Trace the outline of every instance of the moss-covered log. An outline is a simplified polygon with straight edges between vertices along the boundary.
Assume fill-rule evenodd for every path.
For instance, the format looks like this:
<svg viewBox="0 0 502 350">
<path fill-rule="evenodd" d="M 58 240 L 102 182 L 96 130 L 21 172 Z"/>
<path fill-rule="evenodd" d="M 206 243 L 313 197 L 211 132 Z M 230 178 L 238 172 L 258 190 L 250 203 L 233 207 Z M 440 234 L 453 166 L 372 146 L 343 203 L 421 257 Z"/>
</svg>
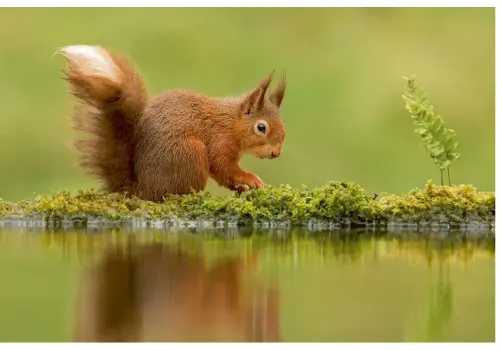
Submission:
<svg viewBox="0 0 502 350">
<path fill-rule="evenodd" d="M 15 203 L 0 200 L 0 225 L 19 223 L 39 225 L 56 224 L 84 226 L 127 224 L 138 226 L 229 226 L 244 225 L 289 227 L 294 226 L 305 226 L 310 229 L 343 228 L 372 228 L 385 229 L 399 227 L 403 229 L 424 230 L 451 229 L 473 231 L 493 231 L 495 221 L 495 192 L 480 192 L 471 185 L 450 186 L 438 186 L 429 182 L 424 189 L 415 189 L 404 195 L 381 194 L 368 195 L 360 185 L 352 183 L 332 182 L 322 187 L 311 189 L 306 188 L 294 189 L 289 186 L 268 187 L 239 195 L 215 196 L 208 193 L 201 193 L 183 196 L 168 196 L 163 203 L 153 203 L 117 194 L 105 194 L 92 190 L 81 191 L 73 196 L 66 192 L 58 192 L 50 196 L 39 196 L 34 199 Z"/>
</svg>

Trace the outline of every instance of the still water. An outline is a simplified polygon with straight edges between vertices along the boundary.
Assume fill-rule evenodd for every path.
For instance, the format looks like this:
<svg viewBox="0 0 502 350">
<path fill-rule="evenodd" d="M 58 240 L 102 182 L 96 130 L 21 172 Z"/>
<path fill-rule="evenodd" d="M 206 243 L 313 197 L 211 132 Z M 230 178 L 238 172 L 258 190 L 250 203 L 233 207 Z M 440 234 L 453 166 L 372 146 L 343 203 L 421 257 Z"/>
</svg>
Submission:
<svg viewBox="0 0 502 350">
<path fill-rule="evenodd" d="M 67 230 L 55 229 L 0 228 L 0 342 L 63 341 L 282 341 L 286 342 L 379 341 L 495 341 L 495 241 L 492 235 L 477 235 L 468 239 L 459 234 L 425 234 L 347 232 L 261 231 L 250 229 L 227 231 L 131 229 Z"/>
</svg>

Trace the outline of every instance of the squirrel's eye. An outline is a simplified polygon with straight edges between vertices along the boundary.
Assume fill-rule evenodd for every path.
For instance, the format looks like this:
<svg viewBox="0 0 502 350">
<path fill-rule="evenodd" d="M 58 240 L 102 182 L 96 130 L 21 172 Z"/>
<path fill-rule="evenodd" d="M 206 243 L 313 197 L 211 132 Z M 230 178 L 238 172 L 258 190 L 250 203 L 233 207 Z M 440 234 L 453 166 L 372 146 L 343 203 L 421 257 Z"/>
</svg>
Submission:
<svg viewBox="0 0 502 350">
<path fill-rule="evenodd" d="M 266 130 L 266 125 L 263 123 L 259 123 L 255 124 L 255 132 L 258 133 L 265 134 Z"/>
</svg>

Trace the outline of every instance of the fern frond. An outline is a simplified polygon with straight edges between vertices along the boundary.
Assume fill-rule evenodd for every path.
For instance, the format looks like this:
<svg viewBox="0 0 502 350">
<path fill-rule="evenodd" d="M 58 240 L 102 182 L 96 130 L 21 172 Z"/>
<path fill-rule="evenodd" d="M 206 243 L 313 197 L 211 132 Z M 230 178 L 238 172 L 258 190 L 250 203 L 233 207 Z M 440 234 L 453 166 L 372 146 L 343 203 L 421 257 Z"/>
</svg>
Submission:
<svg viewBox="0 0 502 350">
<path fill-rule="evenodd" d="M 406 90 L 403 96 L 406 110 L 410 113 L 412 120 L 416 127 L 415 132 L 420 135 L 424 146 L 429 152 L 432 159 L 439 167 L 441 171 L 448 168 L 452 162 L 460 158 L 460 154 L 457 151 L 458 144 L 456 135 L 454 130 L 445 128 L 444 120 L 440 115 L 435 113 L 433 106 L 430 102 L 425 91 L 418 86 L 415 81 L 415 75 L 410 78 L 404 78 L 407 82 Z"/>
</svg>

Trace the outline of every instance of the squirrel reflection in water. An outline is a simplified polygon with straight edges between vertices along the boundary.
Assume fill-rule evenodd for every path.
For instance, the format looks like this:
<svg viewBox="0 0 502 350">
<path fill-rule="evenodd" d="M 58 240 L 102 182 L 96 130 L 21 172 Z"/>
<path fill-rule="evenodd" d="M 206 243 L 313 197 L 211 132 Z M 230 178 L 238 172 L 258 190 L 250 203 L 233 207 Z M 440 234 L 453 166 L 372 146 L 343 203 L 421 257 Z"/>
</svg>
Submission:
<svg viewBox="0 0 502 350">
<path fill-rule="evenodd" d="M 256 279 L 246 279 L 256 268 L 256 259 L 236 257 L 220 260 L 209 268 L 202 256 L 183 252 L 179 249 L 159 244 L 153 244 L 146 246 L 133 245 L 108 249 L 101 261 L 84 275 L 77 300 L 74 341 L 83 342 L 139 342 L 143 341 L 178 342 L 224 342 L 280 342 L 280 318 L 278 290 L 265 286 Z"/>
</svg>

